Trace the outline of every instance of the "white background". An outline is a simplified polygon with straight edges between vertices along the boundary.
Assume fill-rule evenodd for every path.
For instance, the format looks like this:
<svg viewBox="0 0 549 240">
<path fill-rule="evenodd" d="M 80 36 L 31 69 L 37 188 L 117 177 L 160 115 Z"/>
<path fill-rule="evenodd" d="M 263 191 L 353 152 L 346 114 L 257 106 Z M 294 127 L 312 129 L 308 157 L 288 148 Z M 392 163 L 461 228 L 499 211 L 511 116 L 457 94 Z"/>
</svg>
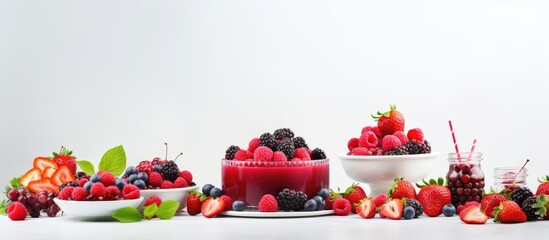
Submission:
<svg viewBox="0 0 549 240">
<path fill-rule="evenodd" d="M 337 155 L 345 153 L 348 138 L 358 137 L 362 126 L 374 124 L 369 114 L 395 103 L 406 118 L 406 128 L 421 127 L 437 152 L 441 152 L 438 163 L 433 166 L 431 176 L 446 175 L 446 156 L 453 148 L 447 121 L 452 118 L 460 146 L 464 150 L 470 148 L 473 138 L 478 138 L 477 150 L 485 154 L 483 168 L 490 186 L 493 168 L 500 166 L 518 166 L 530 157 L 528 181 L 533 188 L 536 178 L 549 173 L 547 160 L 549 103 L 549 5 L 543 1 L 191 1 L 2 1 L 0 8 L 0 184 L 31 168 L 34 157 L 49 154 L 63 145 L 73 149 L 78 159 L 87 159 L 97 164 L 105 150 L 119 144 L 124 144 L 130 165 L 164 154 L 163 143 L 170 142 L 170 157 L 183 150 L 185 155 L 179 162 L 182 168 L 191 170 L 199 184 L 210 183 L 221 185 L 220 160 L 229 144 L 245 146 L 251 138 L 280 127 L 290 127 L 311 145 L 323 148 L 331 159 L 331 187 L 346 186 L 352 182 L 343 172 Z"/>
</svg>

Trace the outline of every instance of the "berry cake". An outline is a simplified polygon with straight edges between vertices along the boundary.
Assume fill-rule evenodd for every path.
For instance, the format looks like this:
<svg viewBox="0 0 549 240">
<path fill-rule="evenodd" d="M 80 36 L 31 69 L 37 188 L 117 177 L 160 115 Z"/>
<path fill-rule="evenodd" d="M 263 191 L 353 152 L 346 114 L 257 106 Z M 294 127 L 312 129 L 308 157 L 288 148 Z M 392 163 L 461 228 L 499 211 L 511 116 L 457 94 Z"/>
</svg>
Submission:
<svg viewBox="0 0 549 240">
<path fill-rule="evenodd" d="M 232 144 L 225 152 L 225 157 L 222 161 L 222 170 L 223 192 L 234 200 L 239 200 L 245 202 L 247 206 L 258 206 L 263 195 L 268 194 L 275 196 L 284 189 L 290 189 L 303 192 L 307 196 L 315 196 L 321 188 L 329 188 L 329 162 L 324 151 L 319 148 L 310 149 L 304 138 L 295 136 L 292 130 L 284 127 L 271 133 L 265 133 L 250 141 L 247 148 L 241 148 Z"/>
</svg>

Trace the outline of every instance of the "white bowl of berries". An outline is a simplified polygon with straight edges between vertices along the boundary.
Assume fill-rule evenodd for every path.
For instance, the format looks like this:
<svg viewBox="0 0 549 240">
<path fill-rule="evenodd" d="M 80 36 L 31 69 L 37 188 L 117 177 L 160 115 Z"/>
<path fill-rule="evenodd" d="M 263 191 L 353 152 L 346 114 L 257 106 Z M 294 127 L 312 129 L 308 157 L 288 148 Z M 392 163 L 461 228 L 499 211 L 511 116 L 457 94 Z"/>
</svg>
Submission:
<svg viewBox="0 0 549 240">
<path fill-rule="evenodd" d="M 161 189 L 151 189 L 141 190 L 141 196 L 147 199 L 153 196 L 157 196 L 163 201 L 170 200 L 174 200 L 180 202 L 179 210 L 185 208 L 187 204 L 187 198 L 190 191 L 198 189 L 198 186 L 190 186 L 181 188 Z M 139 207 L 139 208 L 143 208 L 143 202 Z"/>
</svg>

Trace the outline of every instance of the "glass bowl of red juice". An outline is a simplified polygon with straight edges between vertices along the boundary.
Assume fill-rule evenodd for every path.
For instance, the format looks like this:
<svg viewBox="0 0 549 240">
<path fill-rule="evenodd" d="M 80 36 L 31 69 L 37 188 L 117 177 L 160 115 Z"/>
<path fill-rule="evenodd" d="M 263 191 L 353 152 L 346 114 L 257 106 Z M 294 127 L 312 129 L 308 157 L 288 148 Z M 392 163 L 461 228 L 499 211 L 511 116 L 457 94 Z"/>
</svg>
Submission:
<svg viewBox="0 0 549 240">
<path fill-rule="evenodd" d="M 314 197 L 323 188 L 329 188 L 329 159 L 321 160 L 274 162 L 244 161 L 222 160 L 222 182 L 223 192 L 234 200 L 240 200 L 245 202 L 247 206 L 256 207 L 264 194 L 271 194 L 276 197 L 284 188 L 288 188 L 292 190 L 304 192 L 308 198 Z"/>
</svg>

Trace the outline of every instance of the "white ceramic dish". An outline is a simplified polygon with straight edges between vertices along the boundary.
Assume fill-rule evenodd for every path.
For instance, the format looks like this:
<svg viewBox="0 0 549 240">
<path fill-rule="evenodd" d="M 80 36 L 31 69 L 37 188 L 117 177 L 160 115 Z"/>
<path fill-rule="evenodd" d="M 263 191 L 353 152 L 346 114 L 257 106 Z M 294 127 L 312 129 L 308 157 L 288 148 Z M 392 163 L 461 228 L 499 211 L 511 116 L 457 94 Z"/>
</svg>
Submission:
<svg viewBox="0 0 549 240">
<path fill-rule="evenodd" d="M 291 211 L 287 212 L 283 211 L 271 212 L 260 212 L 256 209 L 247 209 L 244 211 L 225 211 L 219 214 L 225 216 L 239 217 L 258 218 L 287 218 L 308 217 L 312 217 L 330 215 L 335 212 L 332 210 L 310 211 L 299 211 L 295 212 Z"/>
<path fill-rule="evenodd" d="M 105 201 L 84 201 L 62 200 L 54 197 L 54 201 L 66 215 L 73 216 L 80 218 L 89 219 L 112 219 L 112 214 L 117 210 L 121 208 L 128 207 L 137 207 L 143 202 L 144 198 L 142 197 L 137 199 L 127 200 Z"/>
<path fill-rule="evenodd" d="M 431 165 L 438 155 L 437 151 L 427 154 L 389 156 L 360 156 L 340 155 L 341 162 L 346 175 L 353 180 L 368 184 L 371 190 L 369 196 L 375 196 L 380 193 L 386 193 L 388 189 L 392 186 L 393 182 L 396 177 L 401 177 L 413 183 L 417 182 L 428 176 L 432 168 Z"/>
<path fill-rule="evenodd" d="M 187 197 L 190 191 L 198 189 L 198 186 L 189 186 L 191 187 L 179 188 L 165 189 L 161 189 L 141 190 L 140 192 L 141 196 L 145 199 L 147 199 L 152 196 L 158 196 L 163 201 L 170 200 L 174 200 L 179 202 L 180 204 L 179 209 L 182 209 L 186 207 Z M 143 203 L 138 208 L 142 208 Z"/>
</svg>

